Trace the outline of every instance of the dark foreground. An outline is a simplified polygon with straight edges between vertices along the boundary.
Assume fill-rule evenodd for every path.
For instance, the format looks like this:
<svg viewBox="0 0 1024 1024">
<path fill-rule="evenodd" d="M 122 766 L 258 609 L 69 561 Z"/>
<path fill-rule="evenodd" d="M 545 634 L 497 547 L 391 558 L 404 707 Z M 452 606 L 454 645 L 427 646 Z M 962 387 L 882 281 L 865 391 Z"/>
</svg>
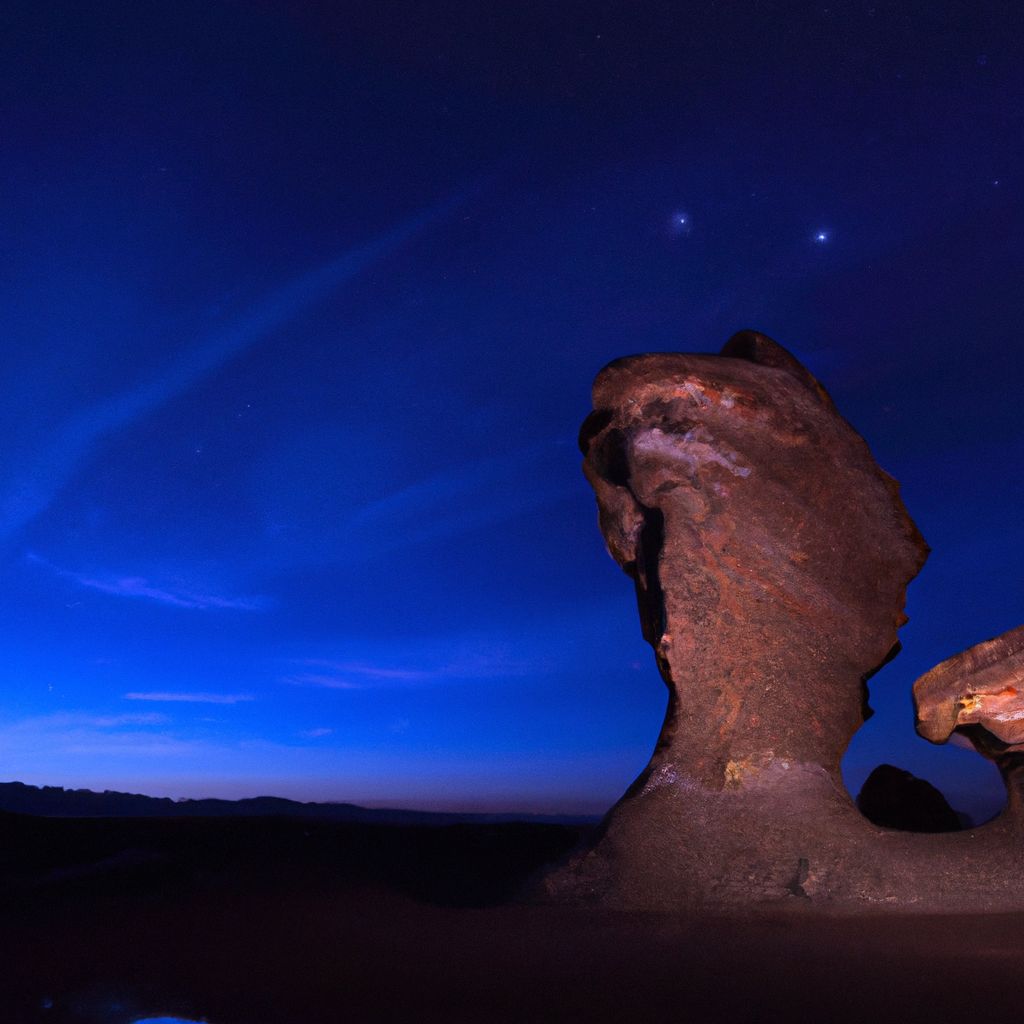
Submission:
<svg viewBox="0 0 1024 1024">
<path fill-rule="evenodd" d="M 583 834 L 579 829 L 545 825 L 476 825 L 429 828 L 318 824 L 289 820 L 179 821 L 65 820 L 1 816 L 0 826 L 0 1022 L 38 1021 L 125 1024 L 140 1017 L 175 1014 L 220 1024 L 316 1024 L 339 1021 L 643 1021 L 704 1022 L 940 1020 L 1019 1013 L 1024 921 L 1020 916 L 820 918 L 806 912 L 745 921 L 697 919 L 517 905 L 510 898 L 543 864 L 570 849 Z"/>
</svg>

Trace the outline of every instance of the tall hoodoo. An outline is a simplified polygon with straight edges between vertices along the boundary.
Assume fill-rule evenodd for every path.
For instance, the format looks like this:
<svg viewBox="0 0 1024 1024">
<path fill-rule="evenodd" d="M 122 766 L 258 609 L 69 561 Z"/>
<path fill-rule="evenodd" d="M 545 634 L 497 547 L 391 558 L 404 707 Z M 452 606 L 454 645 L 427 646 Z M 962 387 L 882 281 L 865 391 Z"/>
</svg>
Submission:
<svg viewBox="0 0 1024 1024">
<path fill-rule="evenodd" d="M 651 644 L 669 695 L 667 715 L 650 763 L 608 817 L 597 846 L 548 879 L 548 892 L 558 898 L 595 898 L 623 906 L 716 905 L 783 900 L 936 906 L 963 888 L 949 853 L 959 836 L 920 836 L 881 830 L 861 817 L 841 784 L 839 760 L 866 713 L 865 680 L 897 651 L 906 587 L 926 560 L 927 547 L 900 500 L 897 484 L 875 462 L 865 442 L 843 418 L 821 385 L 790 353 L 762 334 L 744 330 L 715 355 L 651 354 L 619 359 L 600 372 L 579 438 L 609 552 L 635 583 L 643 635 Z M 990 831 L 985 846 L 1012 830 L 1006 822 Z"/>
</svg>

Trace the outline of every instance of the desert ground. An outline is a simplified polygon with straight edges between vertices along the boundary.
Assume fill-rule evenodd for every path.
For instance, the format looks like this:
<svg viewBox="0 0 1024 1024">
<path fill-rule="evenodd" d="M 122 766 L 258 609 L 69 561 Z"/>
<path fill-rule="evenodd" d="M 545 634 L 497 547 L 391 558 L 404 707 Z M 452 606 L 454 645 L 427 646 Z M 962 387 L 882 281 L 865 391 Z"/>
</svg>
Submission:
<svg viewBox="0 0 1024 1024">
<path fill-rule="evenodd" d="M 596 907 L 533 906 L 517 897 L 541 869 L 587 838 L 583 829 L 547 825 L 355 826 L 272 819 L 158 821 L 101 819 L 49 819 L 6 815 L 0 820 L 2 885 L 0 1019 L 11 1024 L 36 1021 L 124 1024 L 144 1017 L 173 1015 L 218 1024 L 316 1024 L 337 1021 L 807 1021 L 958 1020 L 1018 1012 L 1024 928 L 1021 915 L 940 917 L 871 915 L 832 918 L 797 904 L 746 919 L 615 913 Z"/>
</svg>

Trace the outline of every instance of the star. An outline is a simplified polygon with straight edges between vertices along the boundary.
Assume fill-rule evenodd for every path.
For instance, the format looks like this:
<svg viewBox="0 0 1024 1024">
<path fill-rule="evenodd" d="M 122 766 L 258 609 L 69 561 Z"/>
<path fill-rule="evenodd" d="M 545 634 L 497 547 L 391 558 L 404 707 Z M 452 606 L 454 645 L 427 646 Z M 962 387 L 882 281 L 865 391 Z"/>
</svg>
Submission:
<svg viewBox="0 0 1024 1024">
<path fill-rule="evenodd" d="M 670 228 L 672 233 L 676 235 L 687 234 L 691 231 L 692 225 L 690 216 L 686 213 L 677 211 L 670 216 Z"/>
<path fill-rule="evenodd" d="M 818 231 L 814 236 L 815 243 L 822 244 L 826 243 L 829 239 L 829 233 L 826 231 Z"/>
</svg>

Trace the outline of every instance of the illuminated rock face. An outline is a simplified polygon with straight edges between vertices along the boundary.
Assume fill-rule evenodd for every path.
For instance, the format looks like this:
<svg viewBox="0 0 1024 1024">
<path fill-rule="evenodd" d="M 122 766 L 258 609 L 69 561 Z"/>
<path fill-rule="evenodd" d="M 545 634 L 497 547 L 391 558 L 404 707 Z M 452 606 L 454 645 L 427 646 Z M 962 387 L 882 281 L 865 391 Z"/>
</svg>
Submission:
<svg viewBox="0 0 1024 1024">
<path fill-rule="evenodd" d="M 978 749 L 998 762 L 1013 761 L 1012 755 L 1024 752 L 1024 625 L 1003 635 L 981 643 L 941 663 L 916 681 L 914 687 L 918 733 L 933 742 L 945 742 L 956 728 L 971 737 Z"/>
<path fill-rule="evenodd" d="M 650 763 L 607 818 L 596 846 L 547 878 L 547 892 L 557 899 L 594 900 L 631 907 L 722 906 L 768 902 L 835 907 L 893 906 L 935 909 L 978 901 L 1024 904 L 1024 885 L 989 859 L 1013 840 L 1013 819 L 965 834 L 925 836 L 879 829 L 860 815 L 840 781 L 840 759 L 866 713 L 864 680 L 896 653 L 906 586 L 923 564 L 928 549 L 902 504 L 896 483 L 877 466 L 865 442 L 844 420 L 817 381 L 785 350 L 761 334 L 743 331 L 717 355 L 655 354 L 625 358 L 605 367 L 593 385 L 594 410 L 581 429 L 584 470 L 596 493 L 601 527 L 611 554 L 635 582 L 643 634 L 651 644 L 670 695 L 666 718 Z"/>
<path fill-rule="evenodd" d="M 941 663 L 916 681 L 913 688 L 917 717 L 917 732 L 934 743 L 944 743 L 955 731 L 968 737 L 979 752 L 997 764 L 1009 789 L 1009 814 L 1024 816 L 1024 625 L 993 639 L 987 640 Z"/>
</svg>

